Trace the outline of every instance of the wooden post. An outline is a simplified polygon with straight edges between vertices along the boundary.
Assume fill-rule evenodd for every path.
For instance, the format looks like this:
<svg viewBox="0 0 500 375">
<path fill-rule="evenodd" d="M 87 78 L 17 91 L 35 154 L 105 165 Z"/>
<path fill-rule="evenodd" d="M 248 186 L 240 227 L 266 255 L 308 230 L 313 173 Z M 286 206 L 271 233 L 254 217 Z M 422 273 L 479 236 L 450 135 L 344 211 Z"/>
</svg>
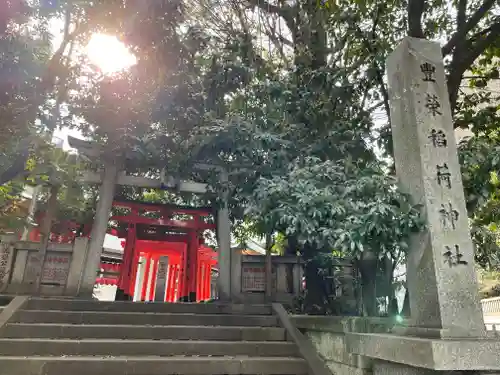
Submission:
<svg viewBox="0 0 500 375">
<path fill-rule="evenodd" d="M 154 256 L 153 258 L 151 279 L 149 285 L 149 293 L 148 301 L 154 301 L 155 291 L 157 279 L 157 273 L 159 264 L 159 260 L 158 256 Z"/>
<path fill-rule="evenodd" d="M 170 302 L 177 302 L 179 298 L 182 284 L 181 272 L 181 268 L 182 256 L 179 261 L 176 265 L 173 270 L 174 274 L 173 279 L 173 283 L 174 285 L 172 301 Z"/>
<path fill-rule="evenodd" d="M 179 263 L 178 280 L 178 285 L 177 290 L 176 301 L 180 301 L 185 295 L 185 290 L 187 283 L 187 248 L 185 248 L 182 253 L 182 255 Z"/>
<path fill-rule="evenodd" d="M 171 260 L 169 257 L 169 263 L 167 267 L 167 282 L 165 300 L 167 302 L 173 302 L 172 296 L 174 291 L 175 286 L 174 283 L 174 270 L 175 268 L 173 264 L 171 264 Z"/>
<path fill-rule="evenodd" d="M 128 227 L 127 236 L 124 248 L 122 264 L 116 293 L 115 300 L 129 300 L 134 292 L 135 284 L 135 280 L 132 276 L 137 268 L 137 263 L 135 247 L 136 233 L 136 229 L 135 224 L 129 224 Z"/>
<path fill-rule="evenodd" d="M 197 298 L 197 294 L 198 270 L 198 253 L 199 243 L 197 233 L 194 229 L 189 232 L 189 237 L 187 249 L 188 260 L 187 265 L 187 284 L 185 289 L 187 293 L 184 297 L 188 297 L 186 302 L 196 302 Z"/>
<path fill-rule="evenodd" d="M 206 266 L 205 264 L 205 277 L 204 275 L 205 281 L 205 294 L 204 299 L 206 300 L 210 300 L 211 298 L 211 266 L 209 262 Z"/>
<path fill-rule="evenodd" d="M 142 281 L 142 285 L 140 301 L 145 301 L 149 283 L 150 281 L 150 275 L 152 259 L 151 252 L 146 255 L 144 278 Z"/>
</svg>

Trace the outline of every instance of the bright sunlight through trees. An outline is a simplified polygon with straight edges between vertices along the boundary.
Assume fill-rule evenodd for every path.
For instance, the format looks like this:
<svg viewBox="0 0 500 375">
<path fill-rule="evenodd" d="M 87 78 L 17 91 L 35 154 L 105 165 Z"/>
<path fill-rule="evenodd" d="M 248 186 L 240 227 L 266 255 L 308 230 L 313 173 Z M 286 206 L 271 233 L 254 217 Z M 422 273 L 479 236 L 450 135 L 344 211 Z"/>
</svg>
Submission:
<svg viewBox="0 0 500 375">
<path fill-rule="evenodd" d="M 129 68 L 136 63 L 136 57 L 130 53 L 126 47 L 116 37 L 103 34 L 94 34 L 91 38 L 86 48 L 86 53 L 90 61 L 101 69 L 103 74 L 112 74 Z"/>
</svg>

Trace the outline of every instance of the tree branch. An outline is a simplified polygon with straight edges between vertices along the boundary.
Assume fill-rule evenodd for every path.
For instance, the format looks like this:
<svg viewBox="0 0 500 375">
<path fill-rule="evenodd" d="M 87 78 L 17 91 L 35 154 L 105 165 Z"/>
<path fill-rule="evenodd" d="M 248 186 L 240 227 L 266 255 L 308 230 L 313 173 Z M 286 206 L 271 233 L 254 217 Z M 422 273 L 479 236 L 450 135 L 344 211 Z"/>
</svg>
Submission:
<svg viewBox="0 0 500 375">
<path fill-rule="evenodd" d="M 457 31 L 443 47 L 442 52 L 443 56 L 447 55 L 454 49 L 456 45 L 461 44 L 461 42 L 465 41 L 467 35 L 473 28 L 477 26 L 480 21 L 485 15 L 493 6 L 496 2 L 496 0 L 484 0 L 483 4 L 480 6 L 463 26 L 457 25 L 458 27 Z"/>
<path fill-rule="evenodd" d="M 293 46 L 293 44 L 280 35 L 279 36 L 276 32 L 276 28 L 272 26 L 271 26 L 269 17 L 265 17 L 264 19 L 265 21 L 265 25 L 266 31 L 268 34 L 268 36 L 275 46 L 279 53 L 284 63 L 286 63 L 287 60 L 286 55 L 284 51 L 283 44 L 294 47 Z"/>
<path fill-rule="evenodd" d="M 264 0 L 246 0 L 247 6 L 260 8 L 260 9 L 270 13 L 276 14 L 282 17 L 293 34 L 294 30 L 295 24 L 294 16 L 299 8 L 298 7 L 299 2 L 295 5 L 292 6 L 281 3 L 281 6 L 272 5 L 268 1 Z"/>
<path fill-rule="evenodd" d="M 471 48 L 468 48 L 468 52 L 459 62 L 459 67 L 464 68 L 463 73 L 485 50 L 485 49 L 495 42 L 500 35 L 500 21 L 490 26 L 490 32 L 484 37 L 476 42 L 472 44 Z"/>
<path fill-rule="evenodd" d="M 457 12 L 457 29 L 461 29 L 465 25 L 466 21 L 467 0 L 459 0 Z"/>
<path fill-rule="evenodd" d="M 424 38 L 424 34 L 423 32 L 421 19 L 424 11 L 425 4 L 425 0 L 408 0 L 408 6 L 407 10 L 408 14 L 408 35 L 411 37 L 420 38 Z"/>
<path fill-rule="evenodd" d="M 466 79 L 487 79 L 496 80 L 500 79 L 500 78 L 496 78 L 488 76 L 464 76 L 461 78 Z"/>
<path fill-rule="evenodd" d="M 458 94 L 458 90 L 464 73 L 485 50 L 500 37 L 500 21 L 490 27 L 490 32 L 481 39 L 474 43 L 473 41 L 469 40 L 468 43 L 468 48 L 464 48 L 465 53 L 460 56 L 460 59 L 454 59 L 450 66 L 450 74 L 447 81 L 448 89 L 449 91 L 450 103 L 453 113 Z"/>
<path fill-rule="evenodd" d="M 268 1 L 264 0 L 248 0 L 246 1 L 249 6 L 257 7 L 270 13 L 273 13 L 279 15 L 284 18 L 287 19 L 289 16 L 288 7 L 282 7 L 270 4 Z"/>
<path fill-rule="evenodd" d="M 480 38 L 485 36 L 490 32 L 491 32 L 493 28 L 495 28 L 496 23 L 499 22 L 500 22 L 500 16 L 498 16 L 493 20 L 492 25 L 472 35 L 469 39 L 470 42 L 472 43 L 479 39 Z"/>
<path fill-rule="evenodd" d="M 380 67 L 375 59 L 373 59 L 373 66 L 375 70 L 375 74 L 376 80 L 378 84 L 383 98 L 383 102 L 385 110 L 387 114 L 390 123 L 390 114 L 389 95 L 383 79 L 384 73 L 384 67 Z M 375 56 L 375 51 L 373 50 L 371 42 L 365 38 L 362 31 L 358 25 L 356 25 L 357 32 L 362 39 L 365 47 L 372 56 Z M 375 28 L 372 31 L 372 37 L 375 36 Z M 378 22 L 374 19 L 374 23 Z"/>
<path fill-rule="evenodd" d="M 381 106 L 385 105 L 385 103 L 383 99 L 382 101 L 380 101 L 376 103 L 370 107 L 369 107 L 365 110 L 369 113 L 373 112 L 375 110 Z"/>
</svg>

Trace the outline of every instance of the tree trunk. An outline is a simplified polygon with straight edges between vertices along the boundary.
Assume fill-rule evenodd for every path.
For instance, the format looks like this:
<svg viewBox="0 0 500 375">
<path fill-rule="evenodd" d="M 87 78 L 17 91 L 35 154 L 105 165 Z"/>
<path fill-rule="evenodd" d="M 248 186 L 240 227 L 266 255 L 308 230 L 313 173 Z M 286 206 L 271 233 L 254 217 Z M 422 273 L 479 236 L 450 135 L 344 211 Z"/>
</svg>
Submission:
<svg viewBox="0 0 500 375">
<path fill-rule="evenodd" d="M 342 302 L 341 311 L 342 315 L 349 315 L 349 316 L 357 314 L 357 302 L 355 288 L 354 266 L 349 267 L 345 266 L 341 268 L 341 272 L 340 281 L 342 288 L 343 301 Z"/>
<path fill-rule="evenodd" d="M 285 249 L 284 250 L 284 255 L 287 256 L 292 256 L 297 257 L 298 252 L 297 251 L 298 247 L 298 243 L 294 237 L 291 237 L 287 238 L 287 245 Z M 290 265 L 290 267 L 285 267 L 285 268 L 288 290 L 293 291 L 291 292 L 297 295 L 298 295 L 300 290 L 295 290 L 295 285 L 293 281 L 293 265 Z"/>
<path fill-rule="evenodd" d="M 322 277 L 319 273 L 319 265 L 317 261 L 313 259 L 306 261 L 304 276 L 305 274 L 306 293 L 304 301 L 305 310 L 306 314 L 317 315 L 323 314 L 325 304 L 324 281 Z"/>
<path fill-rule="evenodd" d="M 377 316 L 376 295 L 376 285 L 377 263 L 377 258 L 374 252 L 365 250 L 362 254 L 361 258 L 359 262 L 359 267 L 361 275 L 362 296 L 363 302 L 363 309 L 366 316 Z"/>
<path fill-rule="evenodd" d="M 323 314 L 325 310 L 325 306 L 327 302 L 327 297 L 324 279 L 319 271 L 321 266 L 317 259 L 314 256 L 319 250 L 308 245 L 305 245 L 302 252 L 305 263 L 305 268 L 304 272 L 306 288 L 306 292 L 304 302 L 304 309 L 307 314 L 316 315 Z"/>
</svg>

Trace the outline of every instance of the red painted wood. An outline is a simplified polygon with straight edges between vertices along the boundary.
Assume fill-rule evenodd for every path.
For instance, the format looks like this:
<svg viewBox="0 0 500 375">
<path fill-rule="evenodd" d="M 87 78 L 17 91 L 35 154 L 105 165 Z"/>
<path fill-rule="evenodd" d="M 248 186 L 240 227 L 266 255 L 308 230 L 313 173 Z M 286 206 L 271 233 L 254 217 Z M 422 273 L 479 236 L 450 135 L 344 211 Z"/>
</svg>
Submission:
<svg viewBox="0 0 500 375">
<path fill-rule="evenodd" d="M 121 216 L 123 215 L 115 215 L 110 218 L 110 220 L 118 221 L 126 223 L 153 225 L 165 226 L 170 227 L 184 229 L 194 229 L 203 230 L 212 229 L 212 230 L 216 229 L 216 225 L 211 223 L 206 223 L 202 222 L 198 223 L 193 220 L 188 220 L 184 221 L 182 220 L 160 219 L 154 219 L 145 217 L 129 215 Z"/>
<path fill-rule="evenodd" d="M 136 230 L 135 225 L 129 223 L 127 234 L 127 240 L 122 242 L 122 246 L 124 246 L 123 258 L 121 271 L 119 279 L 118 287 L 124 291 L 128 291 L 129 295 L 133 295 L 135 287 L 135 277 L 133 277 L 134 271 L 134 250 L 136 239 Z M 132 289 L 132 294 L 129 293 Z"/>
<path fill-rule="evenodd" d="M 165 301 L 167 302 L 171 302 L 173 293 L 174 291 L 174 269 L 175 265 L 171 263 L 171 259 L 169 257 L 169 262 L 167 268 L 167 281 L 166 286 Z"/>
<path fill-rule="evenodd" d="M 197 233 L 193 232 L 189 232 L 190 238 L 188 245 L 188 250 L 189 260 L 187 265 L 188 279 L 187 281 L 188 283 L 187 295 L 189 296 L 190 293 L 196 293 L 197 289 L 198 271 L 198 247 L 199 249 Z"/>
<path fill-rule="evenodd" d="M 125 207 L 131 210 L 130 214 L 114 216 L 110 219 L 130 224 L 124 251 L 124 260 L 120 275 L 120 285 L 132 295 L 134 291 L 135 282 L 137 275 L 138 260 L 140 255 L 156 259 L 160 256 L 169 256 L 169 267 L 173 264 L 172 273 L 167 284 L 166 299 L 173 300 L 187 296 L 194 291 L 197 295 L 197 300 L 206 299 L 210 292 L 210 267 L 216 264 L 216 253 L 211 249 L 203 245 L 203 239 L 198 235 L 199 231 L 207 229 L 215 229 L 217 225 L 204 222 L 202 218 L 213 214 L 211 210 L 203 208 L 191 209 L 161 205 L 151 205 L 134 202 L 113 202 L 114 207 Z M 165 226 L 187 230 L 187 235 L 165 235 L 165 241 L 137 240 L 136 224 Z M 150 277 L 150 267 L 145 270 L 145 281 L 150 283 L 150 293 L 148 297 L 152 299 L 151 292 L 154 292 L 155 273 Z M 158 219 L 154 219 L 141 216 L 139 212 L 158 212 L 162 217 Z M 176 214 L 183 214 L 192 216 L 193 220 L 174 220 L 169 218 Z M 145 300 L 147 292 L 147 284 L 143 283 L 141 293 L 141 299 Z M 154 265 L 157 267 L 157 260 Z"/>
<path fill-rule="evenodd" d="M 142 282 L 141 297 L 141 301 L 145 301 L 146 297 L 147 290 L 149 283 L 150 274 L 152 258 L 151 254 L 148 254 L 146 259 L 144 277 Z"/>
<path fill-rule="evenodd" d="M 151 280 L 149 284 L 150 284 L 149 296 L 148 301 L 153 301 L 154 299 L 156 283 L 158 269 L 159 261 L 159 257 L 154 255 L 153 260 L 153 267 Z"/>
<path fill-rule="evenodd" d="M 153 212 L 168 212 L 172 214 L 181 214 L 192 215 L 209 216 L 213 214 L 211 208 L 194 208 L 178 207 L 170 205 L 158 204 L 146 204 L 138 202 L 122 201 L 114 201 L 113 204 L 114 207 L 118 207 L 134 209 L 138 211 Z"/>
<path fill-rule="evenodd" d="M 174 269 L 174 288 L 171 302 L 175 302 L 178 301 L 180 293 L 180 289 L 181 281 L 182 280 L 180 272 L 181 268 L 181 264 L 177 264 Z"/>
<path fill-rule="evenodd" d="M 205 281 L 206 285 L 205 294 L 205 300 L 209 300 L 211 297 L 211 288 L 212 282 L 211 284 L 212 279 L 211 270 L 211 266 L 210 264 L 206 264 L 205 266 L 206 272 Z"/>
</svg>

